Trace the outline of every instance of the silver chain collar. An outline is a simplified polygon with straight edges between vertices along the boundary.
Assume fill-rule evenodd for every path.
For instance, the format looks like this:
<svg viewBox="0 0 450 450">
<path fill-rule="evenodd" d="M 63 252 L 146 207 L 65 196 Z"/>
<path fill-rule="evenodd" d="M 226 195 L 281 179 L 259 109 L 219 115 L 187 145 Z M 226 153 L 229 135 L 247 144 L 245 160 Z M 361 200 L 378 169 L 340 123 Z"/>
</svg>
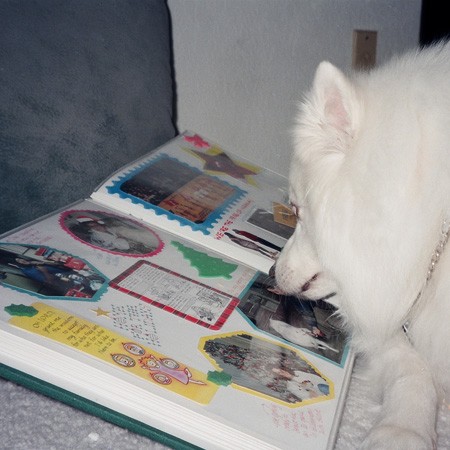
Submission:
<svg viewBox="0 0 450 450">
<path fill-rule="evenodd" d="M 436 267 L 444 250 L 449 239 L 450 231 L 450 218 L 446 217 L 442 222 L 440 239 L 432 255 L 430 263 L 428 267 L 427 276 L 425 281 L 422 287 L 413 303 L 409 309 L 406 315 L 406 319 L 403 325 L 403 329 L 408 339 L 410 339 L 408 333 L 410 321 L 411 316 L 413 312 L 417 308 L 424 291 L 432 277 Z"/>
</svg>

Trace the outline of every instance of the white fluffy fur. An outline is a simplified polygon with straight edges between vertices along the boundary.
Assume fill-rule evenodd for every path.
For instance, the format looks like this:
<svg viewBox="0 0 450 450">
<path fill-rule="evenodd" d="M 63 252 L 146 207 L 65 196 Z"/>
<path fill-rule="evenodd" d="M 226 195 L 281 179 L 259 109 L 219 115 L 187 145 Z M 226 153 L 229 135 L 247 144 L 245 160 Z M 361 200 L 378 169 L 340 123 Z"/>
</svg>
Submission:
<svg viewBox="0 0 450 450">
<path fill-rule="evenodd" d="M 278 286 L 288 293 L 296 294 L 315 274 L 319 275 L 304 294 L 315 300 L 334 291 L 338 294 L 330 300 L 338 307 L 349 329 L 355 349 L 367 358 L 369 374 L 379 388 L 382 407 L 379 419 L 363 443 L 365 449 L 432 449 L 435 442 L 436 409 L 440 398 L 450 391 L 450 245 L 443 254 L 411 320 L 409 340 L 401 329 L 410 308 L 425 281 L 431 257 L 438 242 L 443 218 L 450 215 L 450 44 L 440 44 L 431 48 L 406 54 L 367 74 L 356 74 L 350 79 L 328 62 L 320 63 L 311 90 L 302 105 L 295 129 L 295 146 L 290 175 L 291 201 L 300 207 L 300 221 L 292 238 L 288 242 L 275 266 Z"/>
</svg>

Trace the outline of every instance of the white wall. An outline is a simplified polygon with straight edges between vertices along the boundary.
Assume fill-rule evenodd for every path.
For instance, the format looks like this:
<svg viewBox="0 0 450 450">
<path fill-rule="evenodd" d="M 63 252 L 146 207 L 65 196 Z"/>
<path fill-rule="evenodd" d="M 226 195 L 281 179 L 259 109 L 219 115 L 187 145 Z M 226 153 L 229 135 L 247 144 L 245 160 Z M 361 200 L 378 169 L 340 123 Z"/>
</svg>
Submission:
<svg viewBox="0 0 450 450">
<path fill-rule="evenodd" d="M 175 72 L 178 100 L 178 130 L 190 129 L 205 135 L 229 150 L 282 174 L 287 174 L 291 151 L 290 131 L 298 101 L 309 86 L 318 63 L 325 58 L 347 71 L 351 68 L 352 29 L 378 30 L 377 62 L 382 62 L 393 54 L 418 44 L 419 36 L 421 0 L 167 0 L 172 18 Z"/>
</svg>

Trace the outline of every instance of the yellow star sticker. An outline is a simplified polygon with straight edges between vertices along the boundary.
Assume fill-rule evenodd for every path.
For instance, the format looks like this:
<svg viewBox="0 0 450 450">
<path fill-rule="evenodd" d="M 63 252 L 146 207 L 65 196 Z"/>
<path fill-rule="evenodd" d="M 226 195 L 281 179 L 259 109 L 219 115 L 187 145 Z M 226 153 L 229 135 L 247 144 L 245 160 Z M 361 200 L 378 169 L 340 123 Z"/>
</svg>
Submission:
<svg viewBox="0 0 450 450">
<path fill-rule="evenodd" d="M 109 315 L 110 311 L 103 310 L 103 309 L 99 307 L 96 309 L 91 309 L 91 311 L 95 312 L 97 316 L 104 316 L 109 317 Z"/>
</svg>

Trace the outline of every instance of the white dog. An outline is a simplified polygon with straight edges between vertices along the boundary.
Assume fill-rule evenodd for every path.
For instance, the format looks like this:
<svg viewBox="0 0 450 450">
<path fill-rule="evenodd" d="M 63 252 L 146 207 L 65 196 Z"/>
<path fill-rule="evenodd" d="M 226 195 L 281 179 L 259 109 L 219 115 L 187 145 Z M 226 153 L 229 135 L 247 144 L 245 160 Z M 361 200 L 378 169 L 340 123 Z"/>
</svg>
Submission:
<svg viewBox="0 0 450 450">
<path fill-rule="evenodd" d="M 435 424 L 437 407 L 450 390 L 450 248 L 445 249 L 450 221 L 450 45 L 440 44 L 431 48 L 406 54 L 367 74 L 357 74 L 350 79 L 328 62 L 321 63 L 317 70 L 311 91 L 302 105 L 295 130 L 295 149 L 290 174 L 291 202 L 299 220 L 294 234 L 287 243 L 276 264 L 275 273 L 279 288 L 287 293 L 317 299 L 335 291 L 339 294 L 330 299 L 339 309 L 349 329 L 355 349 L 367 358 L 369 373 L 380 390 L 382 406 L 378 420 L 363 443 L 366 449 L 400 449 L 409 450 L 432 449 L 436 441 Z"/>
</svg>

